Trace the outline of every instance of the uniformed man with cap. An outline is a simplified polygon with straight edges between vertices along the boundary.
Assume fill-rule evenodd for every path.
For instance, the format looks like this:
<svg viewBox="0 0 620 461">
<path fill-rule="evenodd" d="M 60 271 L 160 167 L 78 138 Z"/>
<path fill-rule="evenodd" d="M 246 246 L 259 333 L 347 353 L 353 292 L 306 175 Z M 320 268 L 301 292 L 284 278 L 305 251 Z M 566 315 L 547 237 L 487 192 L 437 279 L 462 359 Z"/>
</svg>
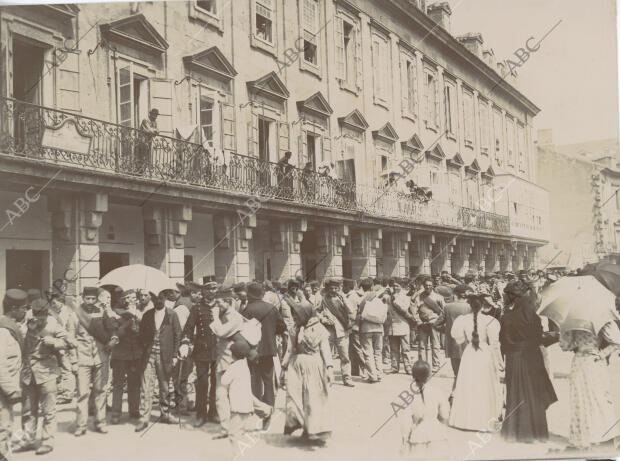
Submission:
<svg viewBox="0 0 620 461">
<path fill-rule="evenodd" d="M 41 435 L 42 443 L 36 451 L 37 454 L 46 454 L 53 450 L 57 425 L 56 419 L 57 379 L 59 375 L 59 368 L 58 351 L 70 349 L 75 347 L 75 343 L 68 334 L 56 321 L 53 316 L 49 315 L 48 303 L 42 299 L 38 299 L 31 304 L 32 316 L 28 321 L 23 350 L 23 367 L 21 375 L 21 382 L 30 406 L 30 412 L 24 416 L 23 421 L 25 432 L 25 437 L 18 449 L 23 450 L 33 449 L 36 437 L 39 417 L 44 421 Z"/>
<path fill-rule="evenodd" d="M 213 322 L 214 318 L 213 310 L 216 303 L 215 299 L 218 288 L 215 276 L 204 276 L 203 281 L 201 302 L 193 306 L 184 328 L 179 355 L 183 359 L 189 358 L 191 348 L 191 356 L 196 368 L 196 380 L 195 384 L 196 394 L 196 400 L 195 404 L 196 414 L 195 427 L 200 427 L 208 421 L 214 422 L 217 418 L 216 403 L 216 350 L 217 339 L 209 325 Z"/>
<path fill-rule="evenodd" d="M 4 315 L 0 316 L 0 460 L 11 460 L 11 442 L 13 427 L 14 406 L 21 403 L 20 373 L 22 365 L 23 336 L 18 323 L 23 321 L 27 308 L 27 294 L 23 290 L 15 289 L 8 289 L 3 300 L 3 309 Z"/>
</svg>

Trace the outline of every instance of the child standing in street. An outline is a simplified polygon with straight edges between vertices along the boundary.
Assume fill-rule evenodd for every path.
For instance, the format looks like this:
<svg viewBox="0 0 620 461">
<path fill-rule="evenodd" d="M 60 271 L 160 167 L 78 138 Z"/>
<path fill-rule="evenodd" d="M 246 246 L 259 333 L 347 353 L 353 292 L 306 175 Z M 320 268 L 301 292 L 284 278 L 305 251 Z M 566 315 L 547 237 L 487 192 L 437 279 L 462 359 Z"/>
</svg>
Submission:
<svg viewBox="0 0 620 461">
<path fill-rule="evenodd" d="M 246 440 L 244 436 L 254 409 L 253 404 L 253 396 L 251 388 L 251 376 L 247 361 L 250 350 L 249 345 L 244 342 L 236 342 L 231 345 L 231 351 L 234 361 L 224 373 L 221 379 L 221 385 L 227 388 L 231 414 L 228 433 L 229 438 L 232 444 L 233 454 L 233 459 L 240 457 L 246 449 L 250 448 L 254 444 L 254 440 L 250 438 Z"/>
<path fill-rule="evenodd" d="M 445 426 L 449 413 L 449 405 L 438 390 L 426 384 L 431 376 L 431 366 L 423 360 L 417 360 L 412 367 L 412 375 L 416 386 L 411 386 L 414 396 L 411 402 L 399 415 L 402 438 L 402 454 L 409 459 L 426 459 L 430 458 L 445 459 L 449 456 L 447 431 Z"/>
</svg>

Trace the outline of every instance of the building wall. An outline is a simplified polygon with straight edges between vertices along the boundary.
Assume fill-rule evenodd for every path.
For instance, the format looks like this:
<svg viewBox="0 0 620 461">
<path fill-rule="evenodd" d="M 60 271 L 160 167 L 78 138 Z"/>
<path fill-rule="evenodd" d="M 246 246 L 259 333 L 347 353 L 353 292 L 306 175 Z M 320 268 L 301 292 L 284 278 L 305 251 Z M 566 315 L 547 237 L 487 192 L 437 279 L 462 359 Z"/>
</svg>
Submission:
<svg viewBox="0 0 620 461">
<path fill-rule="evenodd" d="M 595 239 L 593 217 L 593 208 L 595 204 L 592 186 L 592 175 L 601 168 L 592 163 L 566 157 L 557 153 L 551 148 L 539 148 L 537 158 L 538 184 L 549 191 L 549 217 L 551 229 L 550 248 L 543 248 L 543 253 L 552 256 L 560 250 L 564 253 L 558 257 L 558 261 L 565 261 L 571 255 L 570 266 L 577 266 L 596 258 L 595 251 Z"/>
<path fill-rule="evenodd" d="M 495 86 L 495 82 L 477 70 L 475 66 L 486 66 L 474 58 L 464 59 L 442 43 L 443 38 L 430 34 L 407 14 L 395 14 L 390 2 L 318 0 L 318 67 L 311 72 L 304 63 L 299 38 L 303 36 L 300 11 L 303 0 L 274 0 L 274 47 L 268 50 L 258 47 L 253 32 L 254 0 L 235 2 L 217 1 L 219 19 L 205 19 L 204 13 L 197 12 L 195 2 L 111 3 L 104 9 L 97 5 L 81 5 L 73 31 L 66 20 L 51 26 L 67 36 L 79 37 L 79 53 L 75 62 L 79 84 L 79 103 L 74 108 L 89 116 L 118 123 L 118 71 L 130 62 L 135 73 L 150 78 L 148 89 L 151 96 L 141 109 L 143 118 L 151 107 L 160 108 L 160 130 L 175 136 L 176 130 L 196 123 L 197 78 L 201 80 L 202 95 L 213 91 L 220 114 L 230 110 L 235 121 L 226 120 L 220 115 L 220 126 L 229 125 L 230 136 L 219 134 L 219 147 L 245 155 L 253 155 L 250 137 L 257 116 L 266 116 L 281 124 L 278 130 L 277 148 L 270 159 L 276 161 L 287 148 L 294 152 L 293 163 L 303 168 L 306 131 L 321 135 L 319 160 L 346 158 L 345 135 L 337 120 L 357 108 L 369 124 L 355 148 L 356 182 L 370 184 L 378 180 L 377 146 L 372 133 L 390 122 L 399 138 L 391 147 L 390 166 L 395 169 L 403 155 L 400 144 L 417 134 L 425 150 L 438 141 L 449 159 L 458 151 L 467 166 L 476 158 L 483 172 L 490 166 L 532 180 L 534 176 L 531 146 L 531 114 L 524 106 Z M 100 25 L 114 21 L 140 12 L 170 46 L 162 53 L 141 50 L 127 43 L 116 40 L 105 46 Z M 355 88 L 344 89 L 336 77 L 337 68 L 335 43 L 338 36 L 338 18 L 351 18 L 359 34 L 360 77 Z M 189 71 L 183 63 L 183 57 L 216 46 L 238 74 L 228 83 L 195 70 Z M 291 94 L 282 104 L 251 105 L 246 83 L 264 76 L 274 71 Z M 406 53 L 416 62 L 415 114 L 403 116 L 402 58 Z M 432 71 L 438 80 L 438 126 L 431 130 L 426 127 L 423 78 L 425 69 Z M 299 111 L 296 105 L 318 91 L 327 99 L 334 112 L 319 124 L 309 123 L 312 117 Z M 511 117 L 522 124 L 523 172 L 518 167 L 518 152 L 513 166 L 506 161 L 507 120 Z M 444 79 L 454 81 L 456 88 L 455 137 L 441 136 L 445 127 Z M 74 56 L 50 72 L 46 103 L 64 109 L 60 95 L 65 68 Z M 15 18 L 42 21 L 40 7 L 11 7 L 2 9 L 7 24 Z M 463 91 L 471 91 L 473 98 L 473 136 L 471 146 L 464 141 L 465 125 L 469 124 L 464 108 Z M 488 153 L 480 150 L 481 124 L 479 107 L 488 100 Z M 380 69 L 389 67 L 385 102 L 378 103 L 374 88 Z M 373 63 L 372 37 L 385 39 L 385 61 Z M 439 163 L 439 189 L 448 190 L 445 160 Z M 494 132 L 501 130 L 498 157 L 505 159 L 499 165 L 495 158 Z M 417 182 L 427 182 L 428 169 L 419 168 Z M 408 5 L 413 18 L 422 14 L 414 5 Z M 501 127 L 494 128 L 493 114 L 497 109 Z M 193 79 L 184 79 L 190 73 Z"/>
<path fill-rule="evenodd" d="M 141 207 L 111 203 L 107 212 L 102 215 L 102 222 L 99 234 L 99 240 L 100 252 L 124 253 L 128 253 L 129 257 L 129 264 L 144 264 L 144 224 Z"/>
</svg>

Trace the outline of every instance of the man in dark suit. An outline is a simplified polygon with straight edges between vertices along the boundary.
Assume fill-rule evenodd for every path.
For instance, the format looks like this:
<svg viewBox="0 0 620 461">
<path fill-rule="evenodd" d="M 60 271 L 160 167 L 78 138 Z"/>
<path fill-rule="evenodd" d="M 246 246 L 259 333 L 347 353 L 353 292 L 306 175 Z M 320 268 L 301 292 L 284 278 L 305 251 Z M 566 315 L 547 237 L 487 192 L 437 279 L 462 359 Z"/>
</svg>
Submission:
<svg viewBox="0 0 620 461">
<path fill-rule="evenodd" d="M 215 402 L 216 374 L 215 364 L 217 356 L 216 344 L 218 340 L 209 326 L 214 321 L 213 311 L 215 304 L 215 298 L 218 286 L 213 276 L 205 276 L 203 280 L 201 301 L 191 307 L 190 313 L 184 328 L 179 354 L 182 359 L 189 357 L 190 347 L 192 351 L 191 357 L 196 367 L 196 401 L 195 405 L 196 411 L 196 419 L 194 427 L 200 427 L 208 421 L 215 422 L 217 417 Z"/>
<path fill-rule="evenodd" d="M 274 373 L 274 364 L 273 357 L 277 355 L 276 335 L 284 336 L 287 331 L 286 325 L 278 309 L 273 305 L 263 301 L 264 289 L 262 284 L 254 282 L 247 285 L 248 304 L 242 314 L 248 319 L 257 319 L 261 324 L 261 337 L 258 347 L 258 358 L 253 362 L 249 362 L 252 381 L 252 393 L 260 400 L 274 408 L 275 402 Z"/>
<path fill-rule="evenodd" d="M 455 287 L 453 291 L 454 297 L 454 301 L 446 304 L 444 312 L 445 320 L 445 331 L 446 335 L 445 348 L 445 356 L 450 359 L 454 375 L 453 390 L 455 386 L 461 359 L 465 344 L 460 345 L 452 338 L 451 333 L 452 325 L 457 317 L 471 312 L 471 308 L 466 299 L 466 294 L 474 292 L 470 285 L 462 284 Z M 452 395 L 449 400 L 452 401 Z"/>
<path fill-rule="evenodd" d="M 141 320 L 139 329 L 140 339 L 143 349 L 140 412 L 140 422 L 136 428 L 136 433 L 147 429 L 151 414 L 155 379 L 157 379 L 159 387 L 159 397 L 161 416 L 158 422 L 167 423 L 175 423 L 174 419 L 169 413 L 170 401 L 169 384 L 173 369 L 176 363 L 181 337 L 181 328 L 177 315 L 174 311 L 175 298 L 173 290 L 162 290 L 155 301 L 155 308 L 145 312 Z"/>
</svg>

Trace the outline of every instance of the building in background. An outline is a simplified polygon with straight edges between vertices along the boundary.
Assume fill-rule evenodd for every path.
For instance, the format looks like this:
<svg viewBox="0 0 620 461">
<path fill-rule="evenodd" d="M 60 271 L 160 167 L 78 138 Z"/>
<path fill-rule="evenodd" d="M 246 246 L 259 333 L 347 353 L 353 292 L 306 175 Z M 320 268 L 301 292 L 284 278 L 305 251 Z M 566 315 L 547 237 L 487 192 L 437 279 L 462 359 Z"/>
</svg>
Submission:
<svg viewBox="0 0 620 461">
<path fill-rule="evenodd" d="M 220 280 L 286 279 L 299 274 L 320 280 L 326 276 L 405 276 L 416 273 L 515 270 L 536 265 L 536 249 L 548 240 L 547 193 L 537 185 L 531 121 L 540 110 L 515 87 L 515 76 L 505 74 L 480 34 L 450 35 L 450 5 L 409 0 L 247 0 L 193 0 L 185 2 L 145 2 L 67 5 L 9 6 L 0 8 L 0 202 L 8 217 L 0 236 L 0 290 L 16 285 L 46 287 L 55 279 L 69 277 L 73 293 L 117 266 L 136 263 L 152 264 L 180 281 L 214 273 Z M 151 110 L 158 109 L 157 137 L 139 129 Z M 412 197 L 407 180 L 433 196 L 427 204 Z M 290 165 L 278 162 L 290 150 Z M 386 189 L 390 177 L 399 178 L 396 184 Z"/>
<path fill-rule="evenodd" d="M 538 183 L 549 192 L 549 217 L 551 230 L 550 243 L 539 251 L 541 265 L 563 266 L 577 268 L 589 263 L 605 260 L 620 262 L 620 197 L 617 191 L 620 187 L 620 172 L 617 139 L 608 139 L 569 145 L 554 145 L 551 130 L 539 130 L 537 145 L 537 167 Z"/>
</svg>

